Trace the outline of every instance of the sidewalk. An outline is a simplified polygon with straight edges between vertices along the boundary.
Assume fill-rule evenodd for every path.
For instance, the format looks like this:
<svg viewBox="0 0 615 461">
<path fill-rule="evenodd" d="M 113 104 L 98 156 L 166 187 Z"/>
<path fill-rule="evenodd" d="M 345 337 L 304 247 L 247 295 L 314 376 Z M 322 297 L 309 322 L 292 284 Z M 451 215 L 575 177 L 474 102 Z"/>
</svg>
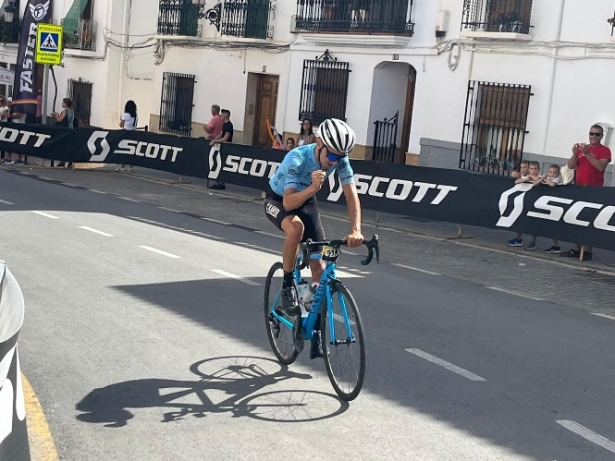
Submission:
<svg viewBox="0 0 615 461">
<path fill-rule="evenodd" d="M 506 245 L 507 241 L 514 237 L 513 232 L 472 226 L 461 226 L 454 224 L 386 213 L 377 213 L 370 210 L 363 210 L 363 221 L 377 227 L 393 231 L 412 233 L 463 245 L 532 258 L 581 270 L 597 271 L 615 276 L 615 252 L 602 249 L 594 249 L 594 261 L 584 262 L 574 258 L 568 258 L 544 253 L 544 249 L 549 248 L 552 244 L 551 239 L 541 237 L 537 238 L 537 249 L 529 252 L 523 247 L 513 248 Z M 181 177 L 171 173 L 136 167 L 132 171 L 116 172 L 118 165 L 76 164 L 76 172 L 83 172 L 91 170 L 113 174 L 123 174 L 131 177 L 158 182 L 179 187 L 213 194 L 240 198 L 249 201 L 262 199 L 262 192 L 229 184 L 225 191 L 216 191 L 208 189 L 209 180 L 192 177 Z M 337 205 L 319 202 L 322 213 L 338 219 L 346 219 L 346 208 Z M 20 169 L 29 167 L 50 170 L 48 160 L 31 158 L 30 165 L 24 166 Z M 571 248 L 572 243 L 559 241 L 563 252 Z M 524 245 L 528 244 L 532 236 L 524 235 Z"/>
</svg>

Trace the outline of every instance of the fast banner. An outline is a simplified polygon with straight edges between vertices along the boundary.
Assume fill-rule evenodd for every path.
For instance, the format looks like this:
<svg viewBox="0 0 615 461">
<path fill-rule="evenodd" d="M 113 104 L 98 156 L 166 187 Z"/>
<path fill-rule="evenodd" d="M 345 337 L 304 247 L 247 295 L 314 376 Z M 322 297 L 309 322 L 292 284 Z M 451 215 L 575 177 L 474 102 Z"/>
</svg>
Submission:
<svg viewBox="0 0 615 461">
<path fill-rule="evenodd" d="M 615 250 L 615 195 L 612 188 L 515 184 L 513 179 L 465 171 L 398 165 L 367 161 L 352 161 L 356 185 L 363 208 L 378 211 L 433 220 L 520 232 Z M 207 140 L 124 130 L 103 130 L 88 128 L 69 129 L 36 125 L 18 125 L 6 123 L 0 125 L 0 149 L 40 157 L 82 163 L 96 162 L 134 165 L 189 176 L 204 178 L 264 191 L 285 156 L 285 151 L 235 144 L 222 144 L 210 148 Z M 330 175 L 317 196 L 318 200 L 338 204 L 346 204 L 343 189 L 336 175 Z"/>
<path fill-rule="evenodd" d="M 51 23 L 53 7 L 53 0 L 29 0 L 26 6 L 23 19 L 17 58 L 13 96 L 13 104 L 15 112 L 36 115 L 36 99 L 39 88 L 38 89 L 37 67 L 35 63 L 35 49 L 38 23 Z"/>
</svg>

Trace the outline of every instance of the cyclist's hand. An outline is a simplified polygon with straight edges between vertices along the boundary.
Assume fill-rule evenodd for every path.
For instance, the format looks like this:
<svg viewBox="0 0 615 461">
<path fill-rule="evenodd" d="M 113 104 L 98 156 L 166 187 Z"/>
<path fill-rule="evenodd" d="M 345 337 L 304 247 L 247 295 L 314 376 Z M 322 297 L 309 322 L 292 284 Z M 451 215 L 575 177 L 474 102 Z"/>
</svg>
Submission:
<svg viewBox="0 0 615 461">
<path fill-rule="evenodd" d="M 358 247 L 363 244 L 364 238 L 361 232 L 359 231 L 353 231 L 352 233 L 347 236 L 347 246 L 350 248 L 354 248 Z"/>
<path fill-rule="evenodd" d="M 324 182 L 326 177 L 326 173 L 324 171 L 320 170 L 315 170 L 317 171 L 312 172 L 312 186 L 315 191 L 318 192 L 321 188 Z"/>
</svg>

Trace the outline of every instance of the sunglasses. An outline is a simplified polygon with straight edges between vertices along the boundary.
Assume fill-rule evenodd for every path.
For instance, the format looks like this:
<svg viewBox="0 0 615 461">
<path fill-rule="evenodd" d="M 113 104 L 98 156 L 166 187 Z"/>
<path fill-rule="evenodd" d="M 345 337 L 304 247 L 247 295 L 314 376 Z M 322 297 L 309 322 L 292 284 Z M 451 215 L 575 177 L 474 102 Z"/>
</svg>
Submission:
<svg viewBox="0 0 615 461">
<path fill-rule="evenodd" d="M 602 135 L 602 133 L 599 133 L 591 132 L 590 131 L 589 136 L 597 137 L 601 137 Z"/>
<path fill-rule="evenodd" d="M 344 155 L 340 155 L 328 152 L 327 153 L 326 158 L 331 162 L 337 162 L 341 160 L 346 156 Z"/>
</svg>

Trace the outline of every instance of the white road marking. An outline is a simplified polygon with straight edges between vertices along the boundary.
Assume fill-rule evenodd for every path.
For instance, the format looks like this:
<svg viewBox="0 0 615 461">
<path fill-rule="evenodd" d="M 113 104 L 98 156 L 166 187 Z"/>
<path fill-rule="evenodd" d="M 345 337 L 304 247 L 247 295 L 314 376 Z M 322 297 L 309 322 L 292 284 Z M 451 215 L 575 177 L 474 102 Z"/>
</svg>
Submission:
<svg viewBox="0 0 615 461">
<path fill-rule="evenodd" d="M 402 234 L 406 232 L 402 231 L 392 228 L 387 227 L 383 227 L 377 226 L 378 230 L 379 229 L 385 230 L 390 232 Z"/>
<path fill-rule="evenodd" d="M 106 196 L 107 192 L 106 192 L 93 189 L 89 189 L 90 192 L 92 192 L 100 194 L 105 194 Z"/>
<path fill-rule="evenodd" d="M 102 231 L 100 231 L 96 229 L 85 226 L 79 226 L 80 228 L 96 234 L 101 235 L 107 237 L 113 237 L 113 235 L 111 234 L 106 233 Z"/>
<path fill-rule="evenodd" d="M 226 226 L 230 226 L 232 224 L 230 223 L 210 218 L 202 217 L 201 219 L 206 221 L 222 225 Z"/>
<path fill-rule="evenodd" d="M 558 420 L 557 423 L 563 427 L 574 433 L 599 446 L 615 454 L 615 443 L 604 437 L 596 433 L 574 421 L 568 420 Z"/>
<path fill-rule="evenodd" d="M 430 275 L 438 276 L 442 275 L 442 274 L 434 272 L 419 268 L 411 266 L 401 264 L 393 263 L 395 266 L 423 273 Z"/>
<path fill-rule="evenodd" d="M 344 248 L 343 253 L 355 256 L 362 256 L 361 254 L 350 251 L 346 249 L 345 250 Z"/>
<path fill-rule="evenodd" d="M 67 183 L 63 182 L 65 183 L 61 183 L 66 186 L 76 188 L 81 186 L 74 184 L 70 183 Z"/>
<path fill-rule="evenodd" d="M 509 290 L 497 287 L 487 287 L 485 288 L 489 289 L 520 297 L 537 301 L 544 301 L 544 299 L 539 298 L 519 292 L 511 290 Z"/>
<path fill-rule="evenodd" d="M 343 316 L 334 313 L 333 316 L 337 321 L 342 323 L 345 324 L 345 321 Z M 356 322 L 352 321 L 354 320 L 349 319 L 349 323 L 352 325 L 356 325 Z M 340 327 L 335 327 L 338 328 Z"/>
<path fill-rule="evenodd" d="M 135 199 L 129 198 L 127 197 L 117 196 L 117 198 L 123 200 L 131 202 L 140 203 L 140 201 Z"/>
<path fill-rule="evenodd" d="M 39 211 L 32 211 L 33 213 L 52 219 L 59 219 L 59 217 L 49 214 Z"/>
<path fill-rule="evenodd" d="M 160 250 L 147 246 L 138 246 L 141 248 L 158 254 L 169 257 L 175 259 L 181 259 L 181 257 L 164 251 Z"/>
<path fill-rule="evenodd" d="M 470 380 L 480 382 L 487 380 L 467 370 L 457 366 L 449 362 L 443 360 L 425 352 L 419 349 L 410 348 L 405 350 L 417 356 L 440 366 L 448 370 L 466 378 Z"/>
<path fill-rule="evenodd" d="M 52 178 L 41 176 L 39 176 L 39 180 L 40 179 L 47 181 L 55 181 L 57 180 Z"/>
<path fill-rule="evenodd" d="M 10 202 L 11 201 L 1 200 L 0 198 L 0 203 L 7 205 L 14 205 L 14 203 Z"/>
<path fill-rule="evenodd" d="M 263 231 L 258 231 L 258 230 L 254 232 L 256 233 L 280 239 L 285 239 L 285 237 L 284 236 L 279 234 L 275 234 Z"/>
<path fill-rule="evenodd" d="M 161 206 L 157 206 L 157 208 L 167 211 L 173 212 L 176 213 L 180 213 L 180 211 L 173 209 Z"/>
<path fill-rule="evenodd" d="M 242 282 L 248 285 L 253 286 L 260 286 L 261 284 L 245 278 L 237 275 L 233 274 L 220 270 L 212 270 L 212 272 L 214 272 L 225 277 L 231 278 Z"/>
<path fill-rule="evenodd" d="M 591 313 L 591 315 L 597 316 L 605 318 L 612 320 L 615 320 L 615 316 L 601 313 Z"/>
</svg>

